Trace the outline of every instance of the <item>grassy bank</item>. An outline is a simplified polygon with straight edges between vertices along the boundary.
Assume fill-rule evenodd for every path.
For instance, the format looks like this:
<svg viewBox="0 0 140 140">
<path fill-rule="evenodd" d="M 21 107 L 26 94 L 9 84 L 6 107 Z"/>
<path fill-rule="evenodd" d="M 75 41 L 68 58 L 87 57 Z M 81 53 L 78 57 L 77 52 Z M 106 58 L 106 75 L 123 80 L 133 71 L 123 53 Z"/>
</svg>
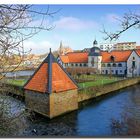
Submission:
<svg viewBox="0 0 140 140">
<path fill-rule="evenodd" d="M 113 83 L 113 82 L 121 80 L 121 78 L 110 76 L 112 77 L 101 75 L 82 75 L 76 78 L 79 80 L 81 79 L 86 81 L 84 82 L 78 83 L 79 87 L 82 88 L 90 87 L 95 86 L 104 85 L 109 83 Z M 26 83 L 27 79 L 7 79 L 7 83 L 14 84 L 12 85 L 22 86 Z M 89 81 L 90 80 L 92 81 Z"/>
</svg>

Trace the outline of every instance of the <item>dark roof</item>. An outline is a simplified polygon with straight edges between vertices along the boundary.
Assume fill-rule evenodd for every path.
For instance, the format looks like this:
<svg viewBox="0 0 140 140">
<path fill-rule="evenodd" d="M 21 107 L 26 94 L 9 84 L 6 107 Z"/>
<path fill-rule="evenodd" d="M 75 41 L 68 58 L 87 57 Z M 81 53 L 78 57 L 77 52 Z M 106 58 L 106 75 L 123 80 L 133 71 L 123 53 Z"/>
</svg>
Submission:
<svg viewBox="0 0 140 140">
<path fill-rule="evenodd" d="M 97 47 L 92 47 L 89 52 L 89 56 L 101 56 L 101 52 L 99 48 Z"/>
</svg>

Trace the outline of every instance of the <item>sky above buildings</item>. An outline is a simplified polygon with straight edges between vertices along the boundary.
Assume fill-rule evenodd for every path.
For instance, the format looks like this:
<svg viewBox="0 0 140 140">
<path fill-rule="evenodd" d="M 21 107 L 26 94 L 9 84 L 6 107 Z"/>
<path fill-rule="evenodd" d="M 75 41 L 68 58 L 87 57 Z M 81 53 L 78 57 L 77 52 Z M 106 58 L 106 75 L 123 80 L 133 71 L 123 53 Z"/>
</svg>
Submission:
<svg viewBox="0 0 140 140">
<path fill-rule="evenodd" d="M 101 32 L 103 30 L 103 26 L 105 27 L 107 31 L 111 32 L 119 30 L 119 21 L 116 19 L 121 19 L 122 15 L 131 11 L 132 11 L 140 14 L 140 5 L 50 5 L 50 11 L 54 12 L 55 11 L 59 10 L 60 11 L 53 15 L 53 17 L 48 17 L 45 22 L 50 25 L 55 26 L 52 30 L 48 31 L 41 31 L 41 32 L 25 42 L 25 49 L 27 50 L 31 48 L 32 49 L 32 53 L 38 54 L 42 54 L 48 52 L 50 47 L 54 50 L 58 49 L 61 41 L 63 42 L 64 46 L 68 46 L 72 48 L 73 50 L 77 50 L 85 48 L 92 47 L 92 44 L 95 38 L 98 42 L 99 43 L 109 43 L 109 40 L 107 41 L 104 40 L 105 35 Z M 122 34 L 118 41 L 119 42 L 132 41 L 136 41 L 139 46 L 140 44 L 140 29 L 135 30 L 133 28 Z M 37 9 L 44 10 L 48 8 L 48 5 L 35 5 L 36 10 Z M 37 17 L 37 20 L 40 20 L 40 17 Z"/>
</svg>

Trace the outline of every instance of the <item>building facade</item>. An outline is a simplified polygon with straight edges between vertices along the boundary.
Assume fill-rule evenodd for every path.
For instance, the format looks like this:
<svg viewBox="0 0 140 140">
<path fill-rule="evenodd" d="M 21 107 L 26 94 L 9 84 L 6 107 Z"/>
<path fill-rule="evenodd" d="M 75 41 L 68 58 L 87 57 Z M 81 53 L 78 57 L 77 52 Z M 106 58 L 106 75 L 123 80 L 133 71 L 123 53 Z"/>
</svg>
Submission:
<svg viewBox="0 0 140 140">
<path fill-rule="evenodd" d="M 65 68 L 85 67 L 92 68 L 96 69 L 99 74 L 110 74 L 120 76 L 128 76 L 126 77 L 139 76 L 140 74 L 140 49 L 128 50 L 117 50 L 107 51 L 103 51 L 99 48 L 96 39 L 93 43 L 93 47 L 87 52 L 75 52 L 67 53 L 66 55 L 60 56 L 58 58 L 58 62 Z"/>
<path fill-rule="evenodd" d="M 114 49 L 114 47 L 115 43 L 101 43 L 99 46 L 99 48 L 103 51 L 110 51 Z"/>
<path fill-rule="evenodd" d="M 131 50 L 136 49 L 136 42 L 122 42 L 120 43 L 116 43 L 113 48 L 115 49 L 113 50 Z"/>
</svg>

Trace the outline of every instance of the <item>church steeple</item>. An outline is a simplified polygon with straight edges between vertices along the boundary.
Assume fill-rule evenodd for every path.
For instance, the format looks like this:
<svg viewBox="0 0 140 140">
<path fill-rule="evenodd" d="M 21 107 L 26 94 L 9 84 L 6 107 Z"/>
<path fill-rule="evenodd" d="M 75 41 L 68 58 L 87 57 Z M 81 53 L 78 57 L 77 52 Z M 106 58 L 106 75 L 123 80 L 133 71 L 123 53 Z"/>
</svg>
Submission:
<svg viewBox="0 0 140 140">
<path fill-rule="evenodd" d="M 64 49 L 62 41 L 61 40 L 59 50 L 59 54 L 62 55 L 64 54 Z"/>
<path fill-rule="evenodd" d="M 63 48 L 62 39 L 60 42 L 60 48 Z"/>
</svg>

